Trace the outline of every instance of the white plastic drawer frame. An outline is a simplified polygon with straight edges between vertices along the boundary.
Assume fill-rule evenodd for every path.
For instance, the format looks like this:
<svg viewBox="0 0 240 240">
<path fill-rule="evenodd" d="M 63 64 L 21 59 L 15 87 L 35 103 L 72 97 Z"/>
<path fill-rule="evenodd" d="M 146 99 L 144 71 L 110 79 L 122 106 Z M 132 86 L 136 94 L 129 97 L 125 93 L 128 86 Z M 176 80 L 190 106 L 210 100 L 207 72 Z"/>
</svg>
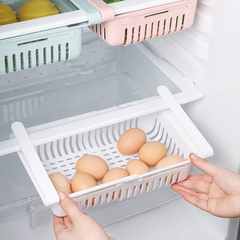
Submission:
<svg viewBox="0 0 240 240">
<path fill-rule="evenodd" d="M 121 155 L 117 150 L 117 141 L 119 136 L 126 130 L 133 127 L 138 127 L 144 130 L 147 134 L 148 142 L 153 140 L 163 142 L 166 146 L 168 151 L 168 155 L 181 155 L 186 161 L 181 163 L 141 175 L 134 175 L 78 192 L 69 195 L 81 210 L 91 207 L 118 200 L 121 201 L 164 186 L 186 179 L 189 174 L 191 166 L 188 156 L 192 151 L 200 156 L 206 158 L 213 155 L 213 151 L 211 147 L 189 118 L 182 109 L 174 97 L 166 87 L 160 86 L 157 91 L 170 109 L 149 114 L 140 114 L 133 119 L 130 111 L 128 115 L 121 115 L 121 110 L 116 111 L 96 116 L 60 126 L 51 129 L 51 139 L 44 136 L 44 130 L 35 133 L 41 144 L 33 144 L 31 137 L 27 132 L 22 123 L 17 122 L 13 123 L 12 128 L 13 132 L 21 150 L 18 154 L 45 205 L 51 207 L 54 214 L 58 216 L 64 216 L 65 214 L 59 203 L 59 197 L 48 176 L 53 172 L 62 172 L 70 181 L 75 172 L 75 163 L 79 157 L 88 154 L 95 154 L 105 159 L 108 164 L 110 169 L 114 167 L 123 167 L 129 159 L 136 158 L 136 155 L 130 156 Z"/>
</svg>

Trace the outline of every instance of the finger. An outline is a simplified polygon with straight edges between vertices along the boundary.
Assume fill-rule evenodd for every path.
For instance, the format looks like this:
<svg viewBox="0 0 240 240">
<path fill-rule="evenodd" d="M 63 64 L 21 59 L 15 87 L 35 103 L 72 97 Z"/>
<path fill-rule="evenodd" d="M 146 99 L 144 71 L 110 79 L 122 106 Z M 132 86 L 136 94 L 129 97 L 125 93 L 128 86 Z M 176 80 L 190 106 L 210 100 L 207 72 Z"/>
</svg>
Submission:
<svg viewBox="0 0 240 240">
<path fill-rule="evenodd" d="M 68 215 L 73 225 L 78 222 L 79 222 L 82 217 L 87 216 L 80 211 L 80 210 L 72 200 L 66 193 L 60 192 L 59 191 L 59 195 L 61 202 L 60 200 L 60 204 L 65 213 Z"/>
<path fill-rule="evenodd" d="M 208 202 L 205 200 L 200 199 L 192 195 L 185 191 L 180 191 L 178 192 L 180 196 L 184 198 L 186 201 L 199 208 L 205 211 L 207 211 L 208 207 Z"/>
<path fill-rule="evenodd" d="M 189 189 L 182 186 L 180 186 L 176 184 L 172 185 L 172 190 L 178 193 L 180 191 L 184 191 L 200 199 L 205 200 L 207 201 L 208 199 L 208 194 L 202 193 L 198 193 L 194 191 Z"/>
<path fill-rule="evenodd" d="M 210 183 L 202 180 L 184 180 L 186 181 L 178 182 L 177 185 L 180 185 L 190 189 L 193 189 L 203 193 L 209 193 L 210 189 Z"/>
<path fill-rule="evenodd" d="M 109 237 L 109 240 L 117 240 L 115 238 Z"/>
<path fill-rule="evenodd" d="M 65 226 L 69 229 L 71 229 L 73 226 L 71 219 L 70 220 L 69 216 L 65 216 L 67 217 L 64 217 L 64 222 Z"/>
<path fill-rule="evenodd" d="M 191 161 L 195 167 L 196 167 L 209 175 L 213 177 L 217 175 L 222 169 L 221 167 L 217 166 L 212 163 L 211 163 L 206 160 L 199 157 L 193 153 L 192 152 L 189 156 Z"/>
<path fill-rule="evenodd" d="M 213 178 L 209 175 L 205 174 L 199 174 L 197 175 L 189 175 L 187 179 L 188 180 L 203 180 L 208 182 L 211 183 L 213 182 Z"/>
<path fill-rule="evenodd" d="M 59 217 L 58 217 L 54 215 L 53 218 L 53 226 L 55 234 L 56 235 L 57 235 L 63 231 L 67 229 L 64 223 L 64 222 L 63 218 Z"/>
</svg>

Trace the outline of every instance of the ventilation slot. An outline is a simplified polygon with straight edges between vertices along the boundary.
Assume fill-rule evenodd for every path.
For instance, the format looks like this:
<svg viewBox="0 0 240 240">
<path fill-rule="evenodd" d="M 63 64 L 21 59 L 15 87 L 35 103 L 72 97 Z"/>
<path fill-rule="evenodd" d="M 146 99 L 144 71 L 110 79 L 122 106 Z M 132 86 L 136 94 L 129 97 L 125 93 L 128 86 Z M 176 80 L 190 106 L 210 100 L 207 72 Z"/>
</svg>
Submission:
<svg viewBox="0 0 240 240">
<path fill-rule="evenodd" d="M 61 44 L 59 44 L 58 47 L 58 60 L 60 63 L 61 59 Z"/>
<path fill-rule="evenodd" d="M 149 190 L 149 185 L 150 187 L 149 182 L 147 182 L 146 185 L 145 192 L 148 192 Z"/>
<path fill-rule="evenodd" d="M 147 36 L 147 27 L 148 25 L 146 23 L 145 27 L 144 40 L 146 40 Z"/>
<path fill-rule="evenodd" d="M 28 67 L 31 68 L 32 67 L 31 62 L 31 51 L 28 51 Z"/>
<path fill-rule="evenodd" d="M 88 198 L 85 202 L 85 208 L 88 208 Z"/>
<path fill-rule="evenodd" d="M 180 172 L 179 172 L 176 179 L 176 182 L 178 182 L 180 177 Z"/>
<path fill-rule="evenodd" d="M 106 40 L 106 29 L 104 27 L 104 40 Z"/>
<path fill-rule="evenodd" d="M 39 66 L 39 51 L 40 50 L 36 49 L 36 66 Z"/>
<path fill-rule="evenodd" d="M 162 180 L 163 179 L 159 178 L 159 189 L 162 185 Z"/>
<path fill-rule="evenodd" d="M 66 43 L 66 60 L 70 59 L 69 58 L 69 43 Z"/>
<path fill-rule="evenodd" d="M 168 13 L 168 11 L 164 11 L 162 12 L 156 13 L 149 15 L 145 16 L 145 18 L 146 18 L 158 15 L 166 13 Z"/>
<path fill-rule="evenodd" d="M 23 71 L 24 67 L 24 62 L 23 53 L 22 51 L 20 55 L 21 64 L 21 68 Z"/>
<path fill-rule="evenodd" d="M 136 185 L 135 187 L 134 185 L 133 190 L 132 196 L 135 196 L 137 192 L 136 189 Z"/>
<path fill-rule="evenodd" d="M 118 197 L 118 199 L 121 199 L 122 195 L 122 189 L 120 189 Z"/>
<path fill-rule="evenodd" d="M 110 198 L 109 194 L 107 192 L 105 199 L 105 203 L 108 203 Z"/>
<path fill-rule="evenodd" d="M 18 44 L 18 46 L 30 44 L 38 42 L 47 41 L 48 39 L 49 38 L 46 38 L 42 39 L 31 41 Z"/>
<path fill-rule="evenodd" d="M 177 31 L 178 23 L 179 16 L 176 17 L 175 32 Z"/>
<path fill-rule="evenodd" d="M 171 33 L 172 22 L 172 18 L 170 18 L 169 33 Z"/>
<path fill-rule="evenodd" d="M 13 70 L 16 71 L 16 55 L 14 53 L 12 57 L 13 59 Z"/>
<path fill-rule="evenodd" d="M 126 197 L 127 199 L 131 196 L 130 195 L 131 192 L 129 187 L 126 192 Z"/>
<path fill-rule="evenodd" d="M 159 36 L 160 30 L 160 21 L 158 21 L 157 28 L 157 32 L 156 36 Z"/>
<path fill-rule="evenodd" d="M 46 65 L 46 48 L 43 48 L 43 55 L 44 65 Z"/>
<path fill-rule="evenodd" d="M 5 72 L 8 73 L 9 71 L 8 57 L 9 56 L 5 56 L 4 61 L 5 59 Z"/>
<path fill-rule="evenodd" d="M 127 35 L 128 31 L 126 27 L 125 31 L 125 35 L 124 44 L 125 46 L 127 42 Z"/>
<path fill-rule="evenodd" d="M 138 33 L 138 43 L 140 41 L 141 31 L 141 26 L 139 26 Z"/>
<path fill-rule="evenodd" d="M 96 200 L 95 196 L 92 200 L 92 206 L 95 206 Z"/>
<path fill-rule="evenodd" d="M 166 19 L 164 20 L 163 31 L 163 36 L 165 34 L 166 24 Z"/>
<path fill-rule="evenodd" d="M 54 63 L 54 48 L 55 47 L 51 46 L 51 63 Z"/>
<path fill-rule="evenodd" d="M 185 13 L 182 18 L 182 22 L 181 31 L 184 27 L 185 19 Z"/>
<path fill-rule="evenodd" d="M 100 30 L 99 28 L 100 32 L 99 34 L 101 37 L 102 33 L 102 27 L 100 23 Z"/>
<path fill-rule="evenodd" d="M 153 34 L 154 22 L 152 22 L 151 27 L 151 31 L 150 38 L 154 37 L 153 36 Z"/>
<path fill-rule="evenodd" d="M 170 184 L 172 184 L 173 183 L 174 175 L 173 173 L 171 176 Z"/>
<path fill-rule="evenodd" d="M 114 191 L 112 195 L 112 200 L 114 201 L 116 198 L 116 191 Z"/>
<path fill-rule="evenodd" d="M 167 185 L 168 177 L 169 176 L 166 176 L 164 181 L 165 183 L 165 187 Z"/>
<path fill-rule="evenodd" d="M 101 205 L 103 203 L 103 199 L 102 195 L 99 196 L 99 200 L 98 204 Z"/>
<path fill-rule="evenodd" d="M 97 25 L 95 25 L 95 29 L 96 33 L 98 32 L 97 29 Z"/>
<path fill-rule="evenodd" d="M 134 41 L 134 29 L 136 28 L 132 28 L 132 38 L 131 43 L 135 42 Z"/>
</svg>

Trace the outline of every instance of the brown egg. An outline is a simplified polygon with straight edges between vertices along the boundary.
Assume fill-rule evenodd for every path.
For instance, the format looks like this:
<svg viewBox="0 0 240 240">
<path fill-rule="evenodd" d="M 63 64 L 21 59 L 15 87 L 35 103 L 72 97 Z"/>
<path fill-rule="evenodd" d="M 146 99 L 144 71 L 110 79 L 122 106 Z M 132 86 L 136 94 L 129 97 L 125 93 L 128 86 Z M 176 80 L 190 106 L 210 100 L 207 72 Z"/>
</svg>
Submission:
<svg viewBox="0 0 240 240">
<path fill-rule="evenodd" d="M 172 165 L 185 161 L 182 157 L 173 155 L 169 155 L 171 156 L 168 156 L 164 158 L 156 165 L 155 170 L 166 167 Z"/>
<path fill-rule="evenodd" d="M 52 183 L 56 190 L 57 191 L 61 191 L 67 194 L 70 194 L 71 193 L 71 189 L 70 184 L 68 180 L 63 174 L 59 173 L 53 173 L 49 175 L 49 177 Z"/>
<path fill-rule="evenodd" d="M 73 193 L 76 192 L 93 187 L 98 185 L 96 181 L 92 176 L 87 173 L 78 173 L 74 175 L 72 179 L 71 184 L 72 191 Z"/>
<path fill-rule="evenodd" d="M 137 128 L 133 128 L 128 130 L 121 135 L 118 141 L 117 147 L 120 153 L 127 155 L 131 155 L 137 153 L 143 144 L 146 143 L 146 135 L 143 130 Z"/>
<path fill-rule="evenodd" d="M 97 156 L 93 155 L 87 155 L 82 157 L 77 161 L 76 166 L 76 171 L 79 173 L 84 172 L 89 174 L 95 178 L 97 182 L 98 181 L 101 180 L 105 174 L 106 174 L 109 169 L 109 168 L 106 162 L 101 158 Z"/>
<path fill-rule="evenodd" d="M 162 158 L 166 157 L 167 153 L 167 150 L 164 144 L 161 143 L 156 141 L 152 141 L 144 144 L 140 149 L 138 155 L 139 155 L 139 159 L 145 163 L 150 167 L 152 167 L 156 165 Z"/>
<path fill-rule="evenodd" d="M 150 170 L 148 166 L 143 162 L 139 160 L 135 159 L 133 159 L 129 161 L 128 162 L 126 165 L 126 169 L 130 175 L 136 174 L 140 175 L 145 173 L 150 172 Z"/>
<path fill-rule="evenodd" d="M 103 178 L 102 183 L 105 183 L 113 181 L 119 179 L 129 176 L 128 172 L 124 169 L 120 168 L 114 168 L 112 169 L 106 173 L 104 177 Z"/>
</svg>

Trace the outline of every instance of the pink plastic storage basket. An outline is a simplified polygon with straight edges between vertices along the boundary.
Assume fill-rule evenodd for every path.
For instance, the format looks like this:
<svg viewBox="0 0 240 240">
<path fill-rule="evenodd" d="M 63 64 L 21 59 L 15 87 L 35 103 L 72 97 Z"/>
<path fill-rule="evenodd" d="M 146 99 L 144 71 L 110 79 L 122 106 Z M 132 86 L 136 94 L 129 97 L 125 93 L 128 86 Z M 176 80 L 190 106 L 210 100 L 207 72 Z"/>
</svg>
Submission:
<svg viewBox="0 0 240 240">
<path fill-rule="evenodd" d="M 89 28 L 105 41 L 107 43 L 112 46 L 122 45 L 127 45 L 139 42 L 156 37 L 179 31 L 184 30 L 190 27 L 193 23 L 197 2 L 197 0 L 184 0 L 177 2 L 163 5 L 133 12 L 122 14 L 115 16 L 112 14 L 113 18 L 104 22 L 104 21 L 100 24 L 90 26 Z M 98 9 L 103 16 L 105 14 L 101 12 L 101 9 Z M 114 10 L 109 8 L 109 13 Z"/>
</svg>

